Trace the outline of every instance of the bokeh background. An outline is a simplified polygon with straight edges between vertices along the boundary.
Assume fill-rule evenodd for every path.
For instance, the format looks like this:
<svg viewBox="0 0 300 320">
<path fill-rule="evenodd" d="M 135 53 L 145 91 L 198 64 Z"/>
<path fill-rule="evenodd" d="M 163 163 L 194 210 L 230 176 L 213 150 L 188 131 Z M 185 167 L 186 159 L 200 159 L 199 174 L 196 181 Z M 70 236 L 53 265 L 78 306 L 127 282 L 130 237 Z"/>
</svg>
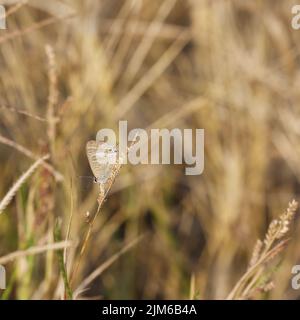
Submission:
<svg viewBox="0 0 300 320">
<path fill-rule="evenodd" d="M 92 217 L 97 207 L 97 186 L 77 176 L 91 175 L 84 146 L 102 128 L 117 128 L 119 120 L 127 120 L 130 128 L 205 128 L 205 170 L 201 176 L 186 176 L 182 165 L 124 165 L 115 182 L 92 231 L 91 238 L 72 285 L 74 289 L 95 270 L 103 268 L 78 297 L 85 298 L 187 299 L 191 296 L 198 299 L 224 299 L 246 269 L 256 240 L 263 237 L 271 220 L 284 210 L 290 200 L 299 196 L 300 166 L 300 93 L 299 48 L 300 32 L 291 28 L 293 1 L 255 0 L 84 0 L 57 1 L 30 0 L 26 2 L 1 1 L 9 11 L 6 30 L 0 30 L 0 199 L 37 158 L 46 153 L 50 154 L 49 166 L 41 166 L 18 190 L 14 198 L 0 216 L 0 256 L 54 242 L 53 233 L 55 221 L 59 217 L 62 222 L 62 238 L 66 236 L 71 214 L 72 220 L 70 235 L 73 246 L 68 249 L 68 273 L 78 259 L 80 244 L 88 227 L 88 211 Z M 5 263 L 7 271 L 7 290 L 1 294 L 3 299 L 58 299 L 62 297 L 62 278 L 56 253 L 52 249 L 36 254 L 19 256 Z M 265 299 L 296 299 L 300 292 L 291 288 L 291 267 L 300 262 L 300 227 L 297 217 L 290 233 L 291 239 L 274 274 L 274 289 L 257 297 Z"/>
</svg>

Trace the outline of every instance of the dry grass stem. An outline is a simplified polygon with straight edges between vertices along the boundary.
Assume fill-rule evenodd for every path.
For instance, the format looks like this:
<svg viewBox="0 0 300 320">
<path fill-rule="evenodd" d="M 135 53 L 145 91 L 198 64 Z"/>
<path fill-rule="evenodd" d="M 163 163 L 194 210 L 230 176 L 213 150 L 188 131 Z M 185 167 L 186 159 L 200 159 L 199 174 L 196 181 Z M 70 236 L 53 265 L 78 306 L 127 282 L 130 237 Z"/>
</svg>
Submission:
<svg viewBox="0 0 300 320">
<path fill-rule="evenodd" d="M 41 157 L 37 155 L 32 152 L 28 149 L 21 145 L 1 135 L 0 136 L 0 143 L 4 144 L 13 148 L 21 153 L 25 155 L 29 158 L 33 160 L 37 160 Z M 48 163 L 44 161 L 42 161 L 42 166 L 46 168 L 49 172 L 53 174 L 53 175 L 57 181 L 63 181 L 63 175 L 58 171 L 51 165 Z"/>
<path fill-rule="evenodd" d="M 3 212 L 7 207 L 15 195 L 21 187 L 26 181 L 44 161 L 48 159 L 50 157 L 47 155 L 39 159 L 25 172 L 19 178 L 10 189 L 1 201 L 0 204 L 0 214 L 4 213 Z"/>
<path fill-rule="evenodd" d="M 277 219 L 273 220 L 270 224 L 267 232 L 264 241 L 258 240 L 254 248 L 248 269 L 238 282 L 230 293 L 227 298 L 228 300 L 237 299 L 246 299 L 259 289 L 257 286 L 258 281 L 263 274 L 266 264 L 275 258 L 286 246 L 289 239 L 283 239 L 289 230 L 289 227 L 298 207 L 298 203 L 294 200 L 289 203 L 287 210 Z M 269 291 L 270 289 L 269 282 L 262 284 L 260 289 L 266 287 L 264 291 Z"/>
<path fill-rule="evenodd" d="M 67 247 L 71 247 L 73 242 L 69 241 L 67 242 L 63 241 L 61 242 L 54 243 L 38 246 L 32 247 L 25 250 L 19 250 L 11 253 L 4 256 L 0 257 L 0 264 L 4 265 L 17 259 L 24 257 L 48 252 L 50 250 L 59 250 L 63 249 Z"/>
</svg>

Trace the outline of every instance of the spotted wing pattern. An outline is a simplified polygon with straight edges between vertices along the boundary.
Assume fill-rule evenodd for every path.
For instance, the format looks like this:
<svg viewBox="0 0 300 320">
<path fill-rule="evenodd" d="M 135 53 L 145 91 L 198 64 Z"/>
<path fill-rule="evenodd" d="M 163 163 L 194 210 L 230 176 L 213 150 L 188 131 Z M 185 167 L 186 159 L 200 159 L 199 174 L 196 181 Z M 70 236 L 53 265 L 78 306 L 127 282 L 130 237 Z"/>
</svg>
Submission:
<svg viewBox="0 0 300 320">
<path fill-rule="evenodd" d="M 104 163 L 106 159 L 107 160 L 111 153 L 111 149 L 110 148 L 106 148 L 107 144 L 103 143 L 97 143 L 96 141 L 92 140 L 87 143 L 86 147 L 86 151 L 89 163 L 92 171 L 96 179 L 96 182 L 100 184 L 105 184 L 106 182 L 112 174 L 115 164 Z"/>
<path fill-rule="evenodd" d="M 89 141 L 88 141 L 86 145 L 86 152 L 89 163 L 92 171 L 96 179 L 100 174 L 102 170 L 101 165 L 97 161 L 96 155 L 97 149 L 97 142 L 93 140 Z"/>
</svg>

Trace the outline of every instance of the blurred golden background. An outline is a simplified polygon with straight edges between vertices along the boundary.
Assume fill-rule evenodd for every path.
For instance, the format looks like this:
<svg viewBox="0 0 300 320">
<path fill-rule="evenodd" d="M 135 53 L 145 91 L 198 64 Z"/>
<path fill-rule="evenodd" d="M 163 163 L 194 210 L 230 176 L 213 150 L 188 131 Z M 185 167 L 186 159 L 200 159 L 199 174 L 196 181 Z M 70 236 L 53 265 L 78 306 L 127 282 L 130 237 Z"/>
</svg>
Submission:
<svg viewBox="0 0 300 320">
<path fill-rule="evenodd" d="M 58 299 L 68 297 L 67 286 L 75 298 L 121 299 L 221 299 L 226 297 L 245 272 L 257 239 L 263 239 L 270 222 L 284 211 L 292 199 L 297 199 L 300 191 L 300 109 L 299 32 L 291 27 L 293 1 L 227 0 L 85 0 L 53 1 L 31 0 L 25 1 L 1 1 L 7 8 L 7 29 L 0 32 L 0 200 L 11 190 L 0 215 L 0 261 L 7 269 L 7 288 L 1 295 L 2 299 Z M 205 128 L 205 170 L 201 176 L 186 176 L 182 165 L 127 165 L 122 167 L 94 224 L 84 254 L 80 255 L 86 232 L 97 209 L 98 188 L 77 177 L 91 174 L 85 152 L 85 145 L 102 128 L 117 128 L 118 120 L 128 120 L 129 128 Z M 291 288 L 291 267 L 300 262 L 299 222 L 296 218 L 291 227 L 290 241 L 265 274 L 262 268 L 251 285 L 257 288 L 241 298 L 274 299 L 296 299 L 300 292 Z M 44 154 L 50 154 L 50 159 L 38 163 L 27 178 L 27 169 Z M 64 253 L 52 244 L 67 238 L 71 241 Z M 54 227 L 59 217 L 62 229 Z M 78 271 L 72 274 L 78 262 Z"/>
</svg>

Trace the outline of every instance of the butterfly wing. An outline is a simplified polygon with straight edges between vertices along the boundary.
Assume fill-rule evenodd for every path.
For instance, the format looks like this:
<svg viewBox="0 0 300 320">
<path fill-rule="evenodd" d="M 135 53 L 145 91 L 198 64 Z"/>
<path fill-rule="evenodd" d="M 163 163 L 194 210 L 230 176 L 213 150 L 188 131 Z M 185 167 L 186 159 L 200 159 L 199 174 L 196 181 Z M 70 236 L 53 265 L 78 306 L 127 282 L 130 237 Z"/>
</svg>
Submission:
<svg viewBox="0 0 300 320">
<path fill-rule="evenodd" d="M 87 143 L 86 147 L 86 151 L 89 163 L 92 171 L 95 177 L 97 182 L 102 184 L 106 182 L 111 176 L 116 165 L 117 164 L 110 164 L 105 161 L 109 158 L 107 157 L 110 155 L 105 152 L 99 152 L 99 148 L 101 151 L 101 143 L 97 143 L 96 141 L 92 140 Z M 116 157 L 118 157 L 118 153 L 117 152 Z M 104 144 L 102 144 L 103 148 Z"/>
<path fill-rule="evenodd" d="M 99 164 L 97 160 L 96 154 L 98 145 L 96 141 L 92 140 L 90 141 L 88 141 L 86 147 L 86 152 L 87 156 L 91 169 L 93 173 L 97 180 L 103 170 L 103 165 Z"/>
</svg>

